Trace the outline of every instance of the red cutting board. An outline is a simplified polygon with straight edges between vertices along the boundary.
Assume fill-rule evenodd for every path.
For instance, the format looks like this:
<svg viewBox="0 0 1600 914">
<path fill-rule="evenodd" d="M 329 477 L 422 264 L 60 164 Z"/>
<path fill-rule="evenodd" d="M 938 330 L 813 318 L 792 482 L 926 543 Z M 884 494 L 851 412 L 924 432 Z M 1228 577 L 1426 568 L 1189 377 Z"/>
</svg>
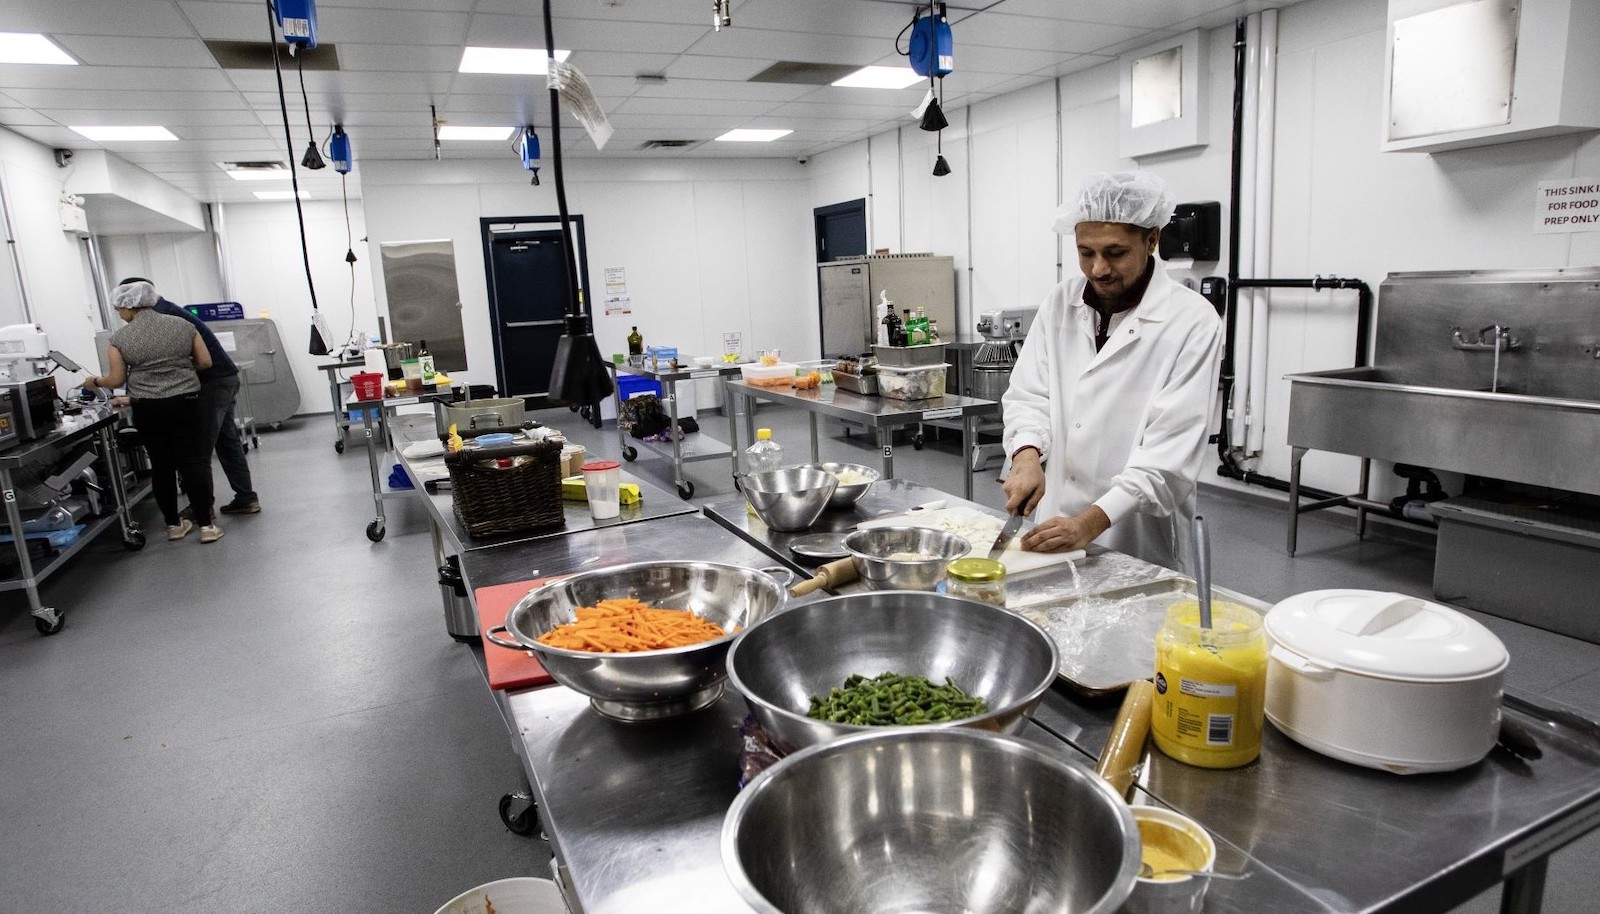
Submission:
<svg viewBox="0 0 1600 914">
<path fill-rule="evenodd" d="M 506 648 L 495 644 L 488 639 L 488 631 L 491 627 L 503 625 L 510 609 L 525 595 L 553 578 L 544 578 L 529 581 L 478 588 L 475 592 L 490 689 L 508 691 L 552 684 L 554 680 L 531 651 Z M 501 636 L 512 640 L 508 634 Z"/>
</svg>

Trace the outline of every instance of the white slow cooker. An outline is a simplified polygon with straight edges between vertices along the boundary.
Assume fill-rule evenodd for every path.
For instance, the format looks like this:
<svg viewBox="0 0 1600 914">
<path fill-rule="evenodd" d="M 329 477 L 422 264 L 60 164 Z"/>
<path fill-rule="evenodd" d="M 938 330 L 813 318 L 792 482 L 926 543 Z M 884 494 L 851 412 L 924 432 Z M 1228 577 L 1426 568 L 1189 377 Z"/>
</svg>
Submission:
<svg viewBox="0 0 1600 914">
<path fill-rule="evenodd" d="M 1495 744 L 1499 728 L 1502 681 L 1510 657 L 1501 641 L 1482 624 L 1449 607 L 1395 593 L 1360 590 L 1322 590 L 1295 595 L 1273 606 L 1264 620 L 1270 645 L 1265 706 L 1266 717 L 1286 736 L 1315 751 L 1353 764 L 1404 774 L 1456 770 L 1481 760 Z"/>
</svg>

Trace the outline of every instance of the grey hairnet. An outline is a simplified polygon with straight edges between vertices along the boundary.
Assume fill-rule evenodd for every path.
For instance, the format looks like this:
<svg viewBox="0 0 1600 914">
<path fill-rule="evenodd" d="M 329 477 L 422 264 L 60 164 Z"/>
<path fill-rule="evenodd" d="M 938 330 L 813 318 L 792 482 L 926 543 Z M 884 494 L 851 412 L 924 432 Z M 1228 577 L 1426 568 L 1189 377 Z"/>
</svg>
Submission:
<svg viewBox="0 0 1600 914">
<path fill-rule="evenodd" d="M 138 281 L 123 284 L 117 287 L 113 294 L 114 307 L 121 309 L 137 309 L 155 307 L 159 297 L 152 284 L 146 281 Z"/>
<path fill-rule="evenodd" d="M 1149 172 L 1130 172 L 1102 173 L 1092 175 L 1085 181 L 1076 198 L 1055 218 L 1054 231 L 1061 234 L 1072 234 L 1077 224 L 1084 222 L 1124 223 L 1148 229 L 1165 226 L 1172 216 L 1175 206 L 1175 198 L 1162 179 Z"/>
</svg>

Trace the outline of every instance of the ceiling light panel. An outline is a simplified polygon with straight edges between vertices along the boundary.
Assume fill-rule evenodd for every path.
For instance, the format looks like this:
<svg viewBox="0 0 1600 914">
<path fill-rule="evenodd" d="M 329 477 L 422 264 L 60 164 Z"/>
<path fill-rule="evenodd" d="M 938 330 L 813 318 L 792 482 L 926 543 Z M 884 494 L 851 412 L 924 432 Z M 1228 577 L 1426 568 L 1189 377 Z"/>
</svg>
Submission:
<svg viewBox="0 0 1600 914">
<path fill-rule="evenodd" d="M 179 138 L 163 127 L 153 125 L 141 126 L 77 126 L 69 125 L 69 129 L 94 142 L 133 142 L 156 141 L 175 141 Z"/>
<path fill-rule="evenodd" d="M 908 67 L 878 66 L 866 66 L 842 78 L 833 81 L 830 85 L 838 87 L 898 90 L 921 82 L 925 79 Z"/>
<path fill-rule="evenodd" d="M 793 129 L 770 129 L 741 128 L 731 130 L 715 138 L 715 140 L 725 142 L 771 142 L 793 133 Z"/>
<path fill-rule="evenodd" d="M 458 72 L 518 75 L 543 75 L 547 73 L 548 55 L 544 49 L 467 46 L 464 50 L 458 68 Z M 555 53 L 556 60 L 565 61 L 572 51 L 557 49 Z"/>
<path fill-rule="evenodd" d="M 515 131 L 515 127 L 497 126 L 470 126 L 444 125 L 439 128 L 438 138 L 443 141 L 508 141 Z"/>
<path fill-rule="evenodd" d="M 14 32 L 0 32 L 0 63 L 59 65 L 76 66 L 78 62 L 43 34 Z"/>
</svg>

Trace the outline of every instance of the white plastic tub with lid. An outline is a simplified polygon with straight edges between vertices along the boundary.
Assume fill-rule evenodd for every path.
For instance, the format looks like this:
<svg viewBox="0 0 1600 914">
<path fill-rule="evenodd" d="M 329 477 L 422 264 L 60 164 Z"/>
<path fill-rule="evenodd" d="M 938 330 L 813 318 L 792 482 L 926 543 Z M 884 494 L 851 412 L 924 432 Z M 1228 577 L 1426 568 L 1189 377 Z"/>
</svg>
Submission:
<svg viewBox="0 0 1600 914">
<path fill-rule="evenodd" d="M 1502 642 L 1484 626 L 1450 607 L 1394 593 L 1359 590 L 1324 590 L 1295 595 L 1275 605 L 1265 618 L 1269 650 L 1265 711 L 1268 719 L 1283 733 L 1306 747 L 1346 762 L 1402 774 L 1456 770 L 1481 760 L 1495 744 L 1499 727 L 1503 675 L 1510 658 Z"/>
</svg>

